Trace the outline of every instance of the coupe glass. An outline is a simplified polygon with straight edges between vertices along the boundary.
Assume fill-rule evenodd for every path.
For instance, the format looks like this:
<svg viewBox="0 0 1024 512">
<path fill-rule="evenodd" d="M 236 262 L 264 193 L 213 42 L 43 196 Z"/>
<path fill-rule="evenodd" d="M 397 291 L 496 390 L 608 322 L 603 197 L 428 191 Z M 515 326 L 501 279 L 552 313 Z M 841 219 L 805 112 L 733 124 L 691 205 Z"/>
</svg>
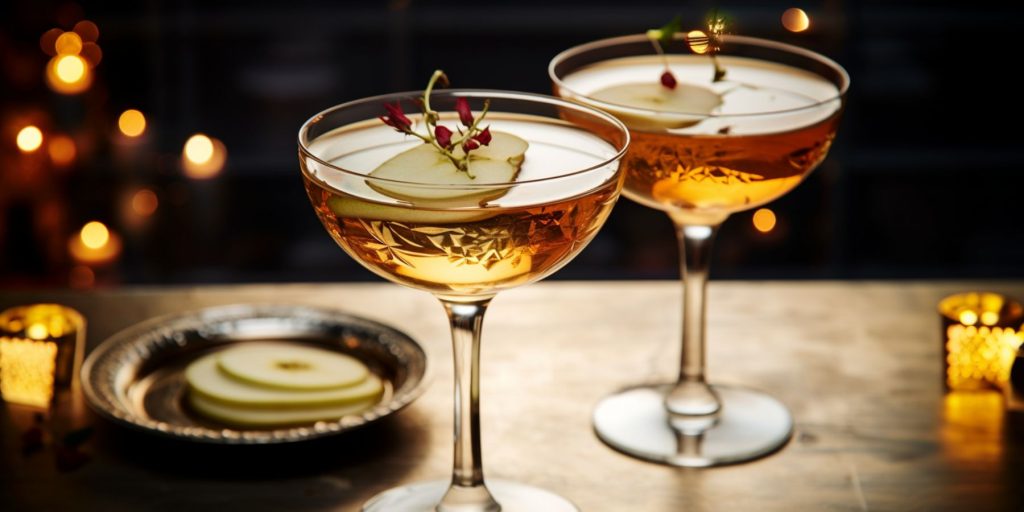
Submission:
<svg viewBox="0 0 1024 512">
<path fill-rule="evenodd" d="M 588 43 L 562 52 L 550 63 L 549 72 L 556 95 L 613 113 L 628 125 L 633 140 L 622 164 L 626 173 L 625 196 L 644 205 L 667 212 L 675 225 L 681 256 L 680 269 L 684 283 L 681 364 L 676 383 L 631 387 L 601 400 L 592 417 L 597 435 L 607 444 L 634 457 L 678 466 L 701 467 L 740 462 L 766 455 L 782 447 L 792 435 L 793 420 L 784 405 L 767 394 L 739 387 L 711 386 L 705 381 L 705 296 L 712 242 L 720 225 L 730 214 L 766 204 L 797 186 L 825 157 L 835 135 L 850 79 L 844 69 L 827 57 L 790 45 L 750 37 L 724 36 L 717 58 L 727 72 L 723 80 L 714 81 L 715 67 L 710 57 L 689 51 L 687 36 L 679 34 L 665 48 L 669 66 L 693 109 L 658 108 L 654 103 L 670 95 L 658 82 L 666 63 L 644 35 L 618 37 Z M 608 90 L 616 87 L 630 89 L 626 94 L 608 95 Z M 695 51 L 706 48 L 706 40 L 693 42 Z"/>
<path fill-rule="evenodd" d="M 497 292 L 539 280 L 565 265 L 586 246 L 606 220 L 621 191 L 623 176 L 618 166 L 629 142 L 629 132 L 620 121 L 602 111 L 547 96 L 490 90 L 446 90 L 432 94 L 431 103 L 447 127 L 458 126 L 455 98 L 464 98 L 479 112 L 486 98 L 491 104 L 484 123 L 494 131 L 514 134 L 530 143 L 515 181 L 457 186 L 382 179 L 369 174 L 384 161 L 423 142 L 398 133 L 378 120 L 384 103 L 399 103 L 406 112 L 418 112 L 418 91 L 374 97 L 339 105 L 318 114 L 304 124 L 299 133 L 299 158 L 306 189 L 320 221 L 342 249 L 370 271 L 401 285 L 430 292 L 441 301 L 451 324 L 455 377 L 454 466 L 451 480 L 414 484 L 385 491 L 364 504 L 364 511 L 550 511 L 577 510 L 568 500 L 543 489 L 497 480 L 484 483 L 481 459 L 479 404 L 479 344 L 484 312 Z M 408 115 L 422 132 L 422 115 Z M 586 120 L 587 130 L 564 119 Z"/>
</svg>

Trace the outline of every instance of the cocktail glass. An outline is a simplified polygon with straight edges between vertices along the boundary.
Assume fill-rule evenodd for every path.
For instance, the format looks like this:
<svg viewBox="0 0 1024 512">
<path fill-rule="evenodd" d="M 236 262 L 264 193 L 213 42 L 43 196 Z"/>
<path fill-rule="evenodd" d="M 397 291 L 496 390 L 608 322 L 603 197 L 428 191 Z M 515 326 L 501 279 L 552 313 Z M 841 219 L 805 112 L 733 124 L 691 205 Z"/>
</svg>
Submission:
<svg viewBox="0 0 1024 512">
<path fill-rule="evenodd" d="M 377 119 L 384 103 L 399 103 L 407 112 L 420 110 L 414 101 L 421 93 L 401 93 L 352 101 L 319 113 L 304 124 L 299 133 L 299 159 L 308 196 L 325 228 L 346 253 L 372 272 L 401 285 L 430 292 L 440 299 L 450 321 L 453 342 L 455 385 L 455 421 L 454 466 L 451 480 L 413 484 L 385 491 L 365 504 L 364 511 L 499 511 L 550 511 L 577 510 L 569 501 L 546 490 L 499 480 L 484 482 L 481 458 L 479 403 L 479 345 L 484 312 L 497 292 L 536 281 L 560 269 L 585 247 L 606 220 L 621 191 L 623 176 L 618 165 L 629 143 L 629 132 L 620 121 L 602 111 L 547 96 L 499 91 L 447 90 L 431 94 L 433 109 L 440 112 L 441 123 L 456 127 L 455 98 L 465 98 L 478 112 L 485 100 L 491 101 L 486 121 L 492 132 L 512 133 L 530 143 L 515 181 L 504 183 L 446 185 L 376 178 L 369 175 L 382 162 L 423 142 L 396 132 Z M 565 118 L 584 120 L 589 129 L 582 129 Z M 422 116 L 409 116 L 421 126 Z"/>
<path fill-rule="evenodd" d="M 553 59 L 548 70 L 557 96 L 602 109 L 619 117 L 630 128 L 632 143 L 622 163 L 626 173 L 625 196 L 646 206 L 667 212 L 676 227 L 684 285 L 681 363 L 676 383 L 634 386 L 601 400 L 592 418 L 597 435 L 609 446 L 638 458 L 679 466 L 700 467 L 734 463 L 761 457 L 780 448 L 790 439 L 794 422 L 786 408 L 771 396 L 751 389 L 709 385 L 705 379 L 705 297 L 712 242 L 719 227 L 730 214 L 763 205 L 794 189 L 825 158 L 835 135 L 850 80 L 845 70 L 831 59 L 801 48 L 767 40 L 737 36 L 723 36 L 717 58 L 726 72 L 724 79 L 715 81 L 715 66 L 709 56 L 695 53 L 708 50 L 707 37 L 694 39 L 677 33 L 662 58 L 645 35 L 627 36 L 595 41 L 566 50 Z M 667 63 L 679 85 L 673 90 L 659 81 Z"/>
</svg>

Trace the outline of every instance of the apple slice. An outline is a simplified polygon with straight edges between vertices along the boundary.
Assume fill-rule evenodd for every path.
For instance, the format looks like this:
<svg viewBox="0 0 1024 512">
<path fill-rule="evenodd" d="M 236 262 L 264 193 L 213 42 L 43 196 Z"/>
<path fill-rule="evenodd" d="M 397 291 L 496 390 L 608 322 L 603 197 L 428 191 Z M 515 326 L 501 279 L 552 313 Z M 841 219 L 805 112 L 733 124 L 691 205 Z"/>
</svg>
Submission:
<svg viewBox="0 0 1024 512">
<path fill-rule="evenodd" d="M 674 89 L 669 89 L 657 83 L 631 83 L 616 85 L 593 92 L 589 96 L 611 106 L 601 106 L 623 121 L 629 128 L 641 130 L 659 130 L 683 128 L 697 124 L 722 103 L 721 95 L 710 89 L 692 84 L 681 83 Z M 615 109 L 614 106 L 657 111 L 657 113 L 643 113 L 622 109 Z"/>
<path fill-rule="evenodd" d="M 406 206 L 388 205 L 366 201 L 348 196 L 331 196 L 327 202 L 327 207 L 336 215 L 340 217 L 379 220 L 441 224 L 448 224 L 472 222 L 485 219 L 495 214 L 487 209 L 464 210 L 466 211 L 418 208 Z"/>
<path fill-rule="evenodd" d="M 218 354 L 214 353 L 200 358 L 190 364 L 185 371 L 185 378 L 192 393 L 200 394 L 204 398 L 224 405 L 255 408 L 301 408 L 335 406 L 378 399 L 383 392 L 383 386 L 381 380 L 371 373 L 360 383 L 336 389 L 302 391 L 278 389 L 252 385 L 229 377 L 218 368 Z"/>
<path fill-rule="evenodd" d="M 484 202 L 504 195 L 508 190 L 508 186 L 480 189 L 479 185 L 511 183 L 515 180 L 528 148 L 528 142 L 514 135 L 495 131 L 489 144 L 470 152 L 469 173 L 461 171 L 447 158 L 430 145 L 422 144 L 399 154 L 386 161 L 370 173 L 370 177 L 427 185 L 420 186 L 369 180 L 367 184 L 380 193 L 417 204 L 448 208 L 464 206 L 476 206 Z M 462 148 L 457 148 L 453 151 L 457 157 L 464 154 Z"/>
<path fill-rule="evenodd" d="M 332 351 L 304 346 L 282 343 L 248 343 L 216 353 L 219 368 L 231 377 L 255 385 L 276 388 L 298 390 L 321 390 L 352 386 L 366 380 L 369 372 L 365 365 L 355 358 Z"/>
<path fill-rule="evenodd" d="M 190 393 L 187 400 L 190 406 L 197 412 L 207 417 L 229 425 L 241 427 L 268 427 L 299 424 L 323 421 L 337 420 L 344 416 L 361 413 L 374 405 L 377 400 L 365 400 L 342 405 L 308 408 L 289 408 L 271 409 L 251 408 L 229 405 L 214 401 L 196 393 Z"/>
</svg>

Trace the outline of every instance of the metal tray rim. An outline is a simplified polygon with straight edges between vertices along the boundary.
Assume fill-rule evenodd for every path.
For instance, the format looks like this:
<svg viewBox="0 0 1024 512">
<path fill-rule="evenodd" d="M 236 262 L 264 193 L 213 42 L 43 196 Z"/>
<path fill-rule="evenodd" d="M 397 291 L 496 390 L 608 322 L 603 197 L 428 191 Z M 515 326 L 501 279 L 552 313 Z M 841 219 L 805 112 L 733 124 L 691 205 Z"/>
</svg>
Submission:
<svg viewBox="0 0 1024 512">
<path fill-rule="evenodd" d="M 353 315 L 338 309 L 315 306 L 279 303 L 238 303 L 165 314 L 145 320 L 127 327 L 107 338 L 90 353 L 82 366 L 80 379 L 83 393 L 90 408 L 106 419 L 134 429 L 167 437 L 205 443 L 246 445 L 291 443 L 331 436 L 361 427 L 403 409 L 424 392 L 428 378 L 427 353 L 412 337 L 399 330 L 377 321 Z M 410 352 L 419 364 L 409 365 L 411 372 L 400 387 L 396 387 L 391 399 L 380 403 L 359 415 L 346 416 L 336 421 L 318 422 L 314 425 L 262 430 L 210 429 L 212 428 L 175 425 L 139 416 L 120 403 L 121 383 L 101 382 L 95 373 L 98 367 L 121 352 L 134 351 L 134 357 L 145 358 L 140 352 L 150 349 L 139 341 L 145 336 L 161 335 L 164 339 L 175 336 L 176 327 L 186 324 L 198 326 L 211 322 L 263 318 L 293 318 L 298 317 L 318 319 L 338 325 L 354 325 L 377 331 L 389 338 L 380 342 L 393 352 L 397 349 Z"/>
</svg>

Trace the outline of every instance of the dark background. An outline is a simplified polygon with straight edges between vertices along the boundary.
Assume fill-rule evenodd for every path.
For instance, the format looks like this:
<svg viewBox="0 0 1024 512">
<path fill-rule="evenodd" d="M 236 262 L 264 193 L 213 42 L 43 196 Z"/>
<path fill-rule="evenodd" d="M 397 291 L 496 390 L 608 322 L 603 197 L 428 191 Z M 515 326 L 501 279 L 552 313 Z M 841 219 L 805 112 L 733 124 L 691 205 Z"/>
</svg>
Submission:
<svg viewBox="0 0 1024 512">
<path fill-rule="evenodd" d="M 295 134 L 303 121 L 328 106 L 368 95 L 421 88 L 434 67 L 446 69 L 455 86 L 550 92 L 546 64 L 557 52 L 581 42 L 658 27 L 678 12 L 694 28 L 713 2 L 536 1 L 516 2 L 302 2 L 53 2 L 3 1 L 0 14 L 0 286 L 107 286 L 115 284 L 375 280 L 334 245 L 315 218 L 302 189 L 296 158 Z M 712 267 L 715 278 L 1024 278 L 1024 232 L 1021 228 L 1024 176 L 1020 171 L 1021 95 L 1009 71 L 1015 68 L 1024 16 L 1008 2 L 900 2 L 817 1 L 805 3 L 749 0 L 716 4 L 733 19 L 732 32 L 787 41 L 824 53 L 848 68 L 853 83 L 838 140 L 826 162 L 799 188 L 771 205 L 779 224 L 767 234 L 754 230 L 750 212 L 735 215 L 722 229 Z M 554 277 L 560 279 L 672 278 L 677 275 L 675 241 L 667 216 L 622 200 L 594 244 Z M 48 58 L 40 49 L 39 36 L 54 26 L 68 31 L 81 18 L 98 24 L 103 57 L 90 90 L 74 97 L 52 93 L 41 78 Z M 114 263 L 95 267 L 93 283 L 74 279 L 66 242 L 86 221 L 99 219 L 122 236 L 125 248 Z M 71 168 L 59 171 L 19 153 L 14 142 L 20 118 L 35 118 L 45 132 L 67 132 L 80 146 Z M 179 162 L 184 140 L 197 131 L 222 139 L 229 153 L 225 170 L 213 180 L 197 181 L 183 177 Z M 138 108 L 147 115 L 147 133 L 132 149 L 118 142 L 116 118 L 126 108 Z M 142 185 L 156 192 L 161 204 L 152 218 L 132 219 L 123 204 Z M 784 30 L 779 18 L 787 7 L 802 7 L 812 18 L 811 30 L 795 35 Z"/>
</svg>

